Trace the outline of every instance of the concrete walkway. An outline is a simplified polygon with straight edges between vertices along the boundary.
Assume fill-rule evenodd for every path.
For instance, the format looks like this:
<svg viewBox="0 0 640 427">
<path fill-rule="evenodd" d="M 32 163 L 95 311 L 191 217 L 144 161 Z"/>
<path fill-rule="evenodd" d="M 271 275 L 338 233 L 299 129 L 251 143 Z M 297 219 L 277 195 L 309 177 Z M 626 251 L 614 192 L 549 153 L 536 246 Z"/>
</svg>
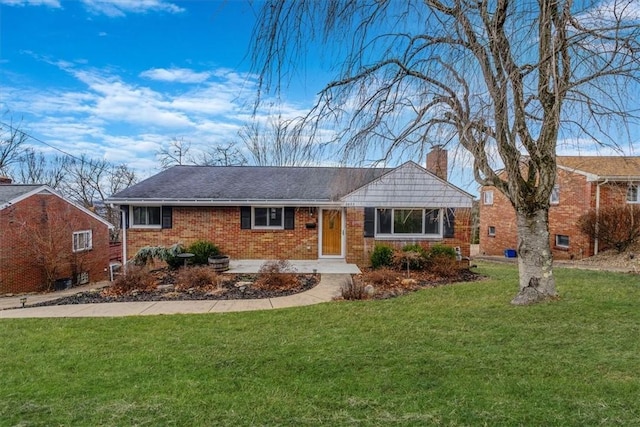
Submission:
<svg viewBox="0 0 640 427">
<path fill-rule="evenodd" d="M 106 286 L 110 283 L 106 282 L 72 288 L 67 290 L 44 294 L 23 295 L 0 298 L 0 318 L 84 317 L 110 317 L 189 313 L 214 313 L 271 309 L 310 305 L 330 301 L 341 293 L 341 288 L 344 283 L 351 280 L 351 275 L 361 272 L 355 265 L 337 261 L 292 261 L 291 263 L 298 273 L 321 273 L 320 283 L 312 289 L 298 294 L 267 299 L 227 300 L 163 301 L 84 304 L 37 307 L 28 307 L 30 305 Z M 229 273 L 256 273 L 264 261 L 260 260 L 238 260 L 231 263 Z M 26 307 L 22 308 L 21 298 L 26 297 Z"/>
</svg>

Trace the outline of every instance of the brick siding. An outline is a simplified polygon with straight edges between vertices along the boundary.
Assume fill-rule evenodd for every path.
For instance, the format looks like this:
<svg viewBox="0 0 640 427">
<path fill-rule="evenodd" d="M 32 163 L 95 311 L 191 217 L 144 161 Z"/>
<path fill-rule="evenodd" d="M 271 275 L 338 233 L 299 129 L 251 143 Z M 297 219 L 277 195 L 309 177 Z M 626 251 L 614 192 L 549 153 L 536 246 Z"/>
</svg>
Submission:
<svg viewBox="0 0 640 427">
<path fill-rule="evenodd" d="M 90 282 L 100 281 L 108 278 L 105 272 L 109 259 L 109 233 L 106 225 L 78 209 L 71 204 L 54 195 L 36 194 L 0 211 L 0 294 L 29 292 L 45 290 L 47 286 L 46 276 L 43 269 L 43 255 L 57 263 L 57 273 L 55 279 L 67 278 L 81 272 L 88 272 Z M 92 230 L 92 250 L 73 253 L 73 231 Z M 47 251 L 38 245 L 37 241 L 42 240 L 43 236 L 49 236 L 52 250 Z"/>
<path fill-rule="evenodd" d="M 580 232 L 576 225 L 577 220 L 580 216 L 596 206 L 596 196 L 597 184 L 586 180 L 585 176 L 559 169 L 555 184 L 559 186 L 559 203 L 551 205 L 549 212 L 550 245 L 555 259 L 579 259 L 594 255 L 594 243 L 587 237 Z M 480 197 L 480 254 L 489 255 L 503 255 L 505 249 L 517 249 L 517 230 L 515 212 L 511 204 L 506 197 L 495 188 L 491 187 L 483 187 L 481 191 L 493 191 L 493 205 L 484 205 L 483 193 Z M 608 183 L 600 186 L 600 207 L 626 204 L 627 183 Z M 565 248 L 556 246 L 556 235 L 569 236 L 569 247 Z M 495 236 L 489 236 L 488 230 L 490 226 L 495 228 Z M 600 250 L 606 249 L 600 245 Z"/>
<path fill-rule="evenodd" d="M 171 229 L 151 229 L 131 228 L 127 229 L 127 245 L 128 257 L 132 258 L 139 249 L 145 246 L 167 246 L 179 243 L 187 246 L 197 240 L 208 240 L 219 246 L 222 252 L 236 259 L 277 259 L 281 258 L 295 260 L 318 259 L 318 237 L 319 231 L 318 212 L 315 208 L 301 207 L 295 209 L 295 228 L 291 230 L 252 230 L 240 228 L 240 207 L 173 207 L 173 223 Z M 369 256 L 375 245 L 374 238 L 364 238 L 364 208 L 347 208 L 346 213 L 346 261 L 363 266 L 369 265 Z M 440 242 L 434 241 L 420 241 L 427 247 L 435 243 L 442 243 L 452 246 L 460 246 L 464 256 L 469 256 L 470 230 L 470 209 L 457 209 L 455 237 Z M 400 247 L 413 241 L 385 241 L 383 242 Z M 307 228 L 306 223 L 316 223 L 316 228 Z"/>
</svg>

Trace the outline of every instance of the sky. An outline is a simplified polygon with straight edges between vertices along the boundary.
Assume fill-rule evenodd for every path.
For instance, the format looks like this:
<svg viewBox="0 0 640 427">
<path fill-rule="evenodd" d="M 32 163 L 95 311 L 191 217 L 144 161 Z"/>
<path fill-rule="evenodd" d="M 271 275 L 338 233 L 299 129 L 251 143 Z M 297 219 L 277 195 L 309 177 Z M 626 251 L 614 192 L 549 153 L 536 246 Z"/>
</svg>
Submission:
<svg viewBox="0 0 640 427">
<path fill-rule="evenodd" d="M 250 119 L 257 80 L 250 73 L 249 46 L 257 12 L 248 1 L 84 0 L 0 0 L 0 113 L 2 121 L 21 122 L 21 129 L 49 145 L 31 141 L 37 149 L 54 153 L 53 147 L 74 155 L 85 154 L 118 163 L 126 163 L 144 176 L 157 171 L 159 166 L 155 153 L 173 138 L 182 139 L 192 145 L 192 149 L 212 144 L 224 144 L 237 139 L 238 130 Z M 283 114 L 294 116 L 306 110 L 321 86 L 306 82 L 290 92 L 282 107 Z"/>
<path fill-rule="evenodd" d="M 20 123 L 20 128 L 34 138 L 30 142 L 36 150 L 52 154 L 61 152 L 105 159 L 116 164 L 125 163 L 143 178 L 160 171 L 160 165 L 156 153 L 174 138 L 186 141 L 194 150 L 238 140 L 238 132 L 251 118 L 258 80 L 251 74 L 250 43 L 260 3 L 246 0 L 0 0 L 0 121 Z M 312 106 L 317 94 L 332 77 L 318 58 L 311 56 L 297 65 L 302 70 L 287 88 L 279 107 L 286 118 L 303 114 Z M 468 168 L 463 167 L 449 175 L 453 183 L 476 195 L 477 187 Z M 639 155 L 640 148 L 632 145 L 626 154 Z M 575 154 L 560 143 L 560 154 Z"/>
</svg>

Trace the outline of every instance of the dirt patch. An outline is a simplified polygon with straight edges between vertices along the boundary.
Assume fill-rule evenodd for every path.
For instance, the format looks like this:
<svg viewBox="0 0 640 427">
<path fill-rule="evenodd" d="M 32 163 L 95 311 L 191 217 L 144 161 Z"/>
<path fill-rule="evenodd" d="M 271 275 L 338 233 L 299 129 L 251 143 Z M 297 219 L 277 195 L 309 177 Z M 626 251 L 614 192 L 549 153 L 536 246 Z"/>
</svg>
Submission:
<svg viewBox="0 0 640 427">
<path fill-rule="evenodd" d="M 580 260 L 562 261 L 557 264 L 561 265 L 565 264 L 576 268 L 583 267 L 593 269 L 608 270 L 628 272 L 640 273 L 640 242 L 620 254 L 615 250 L 608 250 L 591 257 Z"/>
</svg>

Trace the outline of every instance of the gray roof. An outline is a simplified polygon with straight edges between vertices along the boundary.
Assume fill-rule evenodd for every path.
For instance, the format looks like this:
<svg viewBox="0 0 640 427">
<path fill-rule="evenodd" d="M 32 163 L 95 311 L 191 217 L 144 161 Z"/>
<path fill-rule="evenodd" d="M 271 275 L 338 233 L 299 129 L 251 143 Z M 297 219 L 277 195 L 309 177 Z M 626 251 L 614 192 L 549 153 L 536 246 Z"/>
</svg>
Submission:
<svg viewBox="0 0 640 427">
<path fill-rule="evenodd" d="M 42 187 L 42 185 L 13 184 L 0 184 L 0 205 L 2 205 L 20 197 L 21 196 Z"/>
<path fill-rule="evenodd" d="M 391 170 L 382 168 L 307 167 L 279 167 L 233 166 L 229 167 L 211 166 L 174 166 L 112 196 L 109 200 L 122 203 L 131 200 L 173 200 L 266 201 L 335 201 L 344 195 L 361 187 Z"/>
</svg>

